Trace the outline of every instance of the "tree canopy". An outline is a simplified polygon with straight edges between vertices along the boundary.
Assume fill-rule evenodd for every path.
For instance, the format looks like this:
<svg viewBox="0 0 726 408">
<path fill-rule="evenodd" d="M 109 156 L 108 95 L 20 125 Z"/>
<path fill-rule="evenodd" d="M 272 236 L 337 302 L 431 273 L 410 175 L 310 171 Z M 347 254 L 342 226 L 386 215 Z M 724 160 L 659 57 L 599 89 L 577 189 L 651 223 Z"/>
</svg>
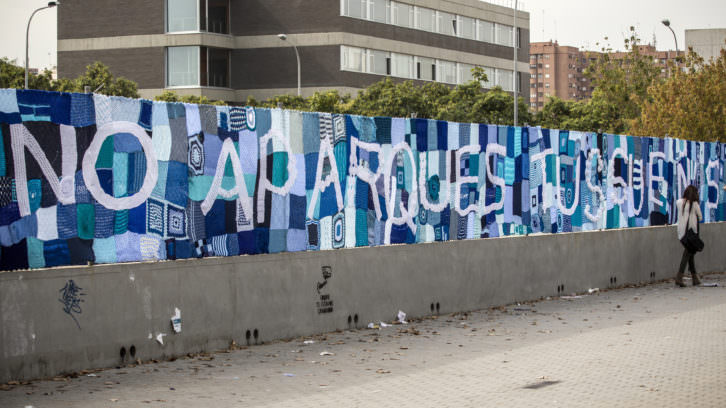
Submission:
<svg viewBox="0 0 726 408">
<path fill-rule="evenodd" d="M 666 135 L 684 139 L 726 142 L 726 49 L 722 47 L 719 57 L 706 62 L 691 49 L 686 58 L 686 72 L 673 69 L 674 75 L 664 81 L 648 88 L 648 97 L 640 102 L 641 114 L 633 123 L 631 130 L 634 135 L 645 135 L 662 137 Z"/>
<path fill-rule="evenodd" d="M 47 69 L 38 75 L 29 73 L 29 88 L 43 90 L 67 92 L 84 92 L 86 85 L 93 91 L 100 94 L 138 98 L 138 87 L 136 83 L 123 77 L 114 78 L 108 67 L 99 61 L 87 66 L 85 74 L 73 79 L 60 78 L 53 81 L 51 72 Z M 0 61 L 0 88 L 24 88 L 24 68 L 17 65 L 15 61 L 4 57 Z"/>
</svg>

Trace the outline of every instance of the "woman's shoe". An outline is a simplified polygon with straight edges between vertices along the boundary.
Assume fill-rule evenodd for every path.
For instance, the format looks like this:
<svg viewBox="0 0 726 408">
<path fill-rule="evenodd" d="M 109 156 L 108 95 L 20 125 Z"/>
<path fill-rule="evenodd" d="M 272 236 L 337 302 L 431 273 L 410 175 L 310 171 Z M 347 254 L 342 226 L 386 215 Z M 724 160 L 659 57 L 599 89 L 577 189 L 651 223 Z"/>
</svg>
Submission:
<svg viewBox="0 0 726 408">
<path fill-rule="evenodd" d="M 702 283 L 701 282 L 697 274 L 696 273 L 692 273 L 692 280 L 693 286 L 698 286 Z"/>
<path fill-rule="evenodd" d="M 687 285 L 681 280 L 682 281 L 676 280 L 675 283 L 676 287 L 686 287 Z"/>
</svg>

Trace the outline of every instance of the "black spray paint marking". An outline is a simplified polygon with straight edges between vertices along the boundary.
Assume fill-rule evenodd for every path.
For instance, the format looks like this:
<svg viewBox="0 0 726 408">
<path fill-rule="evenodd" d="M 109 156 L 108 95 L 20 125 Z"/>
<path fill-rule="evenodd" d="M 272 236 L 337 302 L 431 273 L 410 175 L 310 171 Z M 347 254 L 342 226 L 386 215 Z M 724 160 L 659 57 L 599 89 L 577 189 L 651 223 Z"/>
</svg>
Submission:
<svg viewBox="0 0 726 408">
<path fill-rule="evenodd" d="M 64 306 L 63 311 L 71 316 L 77 325 L 79 329 L 81 328 L 79 323 L 73 313 L 82 314 L 81 303 L 85 301 L 80 297 L 87 295 L 82 292 L 82 288 L 77 286 L 73 280 L 69 280 L 63 288 L 59 290 L 60 294 L 60 299 L 58 299 Z"/>
<path fill-rule="evenodd" d="M 329 313 L 333 313 L 333 302 L 330 298 L 330 294 L 321 294 L 321 289 L 327 285 L 328 281 L 332 276 L 332 267 L 328 266 L 323 266 L 322 268 L 323 282 L 317 282 L 317 292 L 320 296 L 320 300 L 316 302 L 317 309 L 319 314 Z"/>
</svg>

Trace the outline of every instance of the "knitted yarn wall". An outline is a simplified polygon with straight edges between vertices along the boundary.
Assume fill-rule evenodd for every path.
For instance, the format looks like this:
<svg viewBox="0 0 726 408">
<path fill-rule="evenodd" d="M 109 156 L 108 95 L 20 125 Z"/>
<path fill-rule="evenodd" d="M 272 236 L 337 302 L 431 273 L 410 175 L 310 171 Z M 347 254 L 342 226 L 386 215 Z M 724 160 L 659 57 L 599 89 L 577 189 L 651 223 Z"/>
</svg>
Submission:
<svg viewBox="0 0 726 408">
<path fill-rule="evenodd" d="M 202 106 L 92 95 L 4 89 L 0 93 L 0 269 L 7 270 L 71 265 L 299 251 L 493 237 L 532 233 L 551 233 L 670 224 L 676 222 L 673 204 L 688 184 L 697 186 L 706 223 L 726 219 L 726 201 L 723 195 L 725 150 L 722 144 L 679 140 L 437 121 L 424 119 L 376 118 L 253 108 Z"/>
</svg>

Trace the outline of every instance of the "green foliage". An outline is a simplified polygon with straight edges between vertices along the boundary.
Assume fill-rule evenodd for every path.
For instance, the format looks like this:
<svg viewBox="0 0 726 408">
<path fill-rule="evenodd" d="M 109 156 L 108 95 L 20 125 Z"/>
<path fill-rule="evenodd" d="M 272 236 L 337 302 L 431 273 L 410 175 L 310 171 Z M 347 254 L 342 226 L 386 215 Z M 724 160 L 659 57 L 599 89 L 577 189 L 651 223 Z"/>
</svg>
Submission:
<svg viewBox="0 0 726 408">
<path fill-rule="evenodd" d="M 6 57 L 0 58 L 0 88 L 13 88 L 20 89 L 24 88 L 24 84 L 25 72 L 24 67 L 18 66 L 15 60 L 10 60 Z M 28 77 L 29 88 L 33 89 L 52 90 L 52 73 L 47 69 L 37 75 L 30 73 Z"/>
<path fill-rule="evenodd" d="M 136 83 L 122 77 L 114 78 L 107 66 L 100 62 L 96 62 L 87 66 L 85 75 L 80 76 L 68 84 L 73 88 L 72 92 L 84 92 L 85 87 L 88 86 L 92 92 L 108 95 L 119 96 L 123 96 L 133 98 L 138 98 L 138 88 Z"/>
<path fill-rule="evenodd" d="M 597 59 L 586 69 L 586 74 L 596 88 L 586 109 L 581 113 L 590 117 L 584 122 L 598 124 L 602 130 L 610 133 L 623 134 L 628 132 L 630 123 L 640 116 L 641 111 L 640 102 L 649 98 L 648 89 L 651 85 L 661 82 L 659 67 L 653 63 L 653 58 L 640 53 L 640 40 L 634 27 L 630 27 L 630 36 L 624 40 L 626 52 L 622 58 L 614 59 L 610 48 L 603 48 Z"/>
<path fill-rule="evenodd" d="M 38 75 L 29 74 L 29 89 L 35 89 L 68 92 L 84 92 L 85 86 L 89 86 L 91 90 L 101 94 L 139 98 L 137 84 L 123 77 L 114 78 L 108 67 L 100 62 L 96 62 L 86 67 L 86 73 L 74 79 L 61 78 L 57 80 L 53 80 L 49 69 Z M 1 58 L 0 63 L 0 88 L 24 88 L 24 68 L 6 58 Z"/>
<path fill-rule="evenodd" d="M 279 106 L 294 110 L 353 114 L 367 116 L 414 117 L 461 122 L 507 124 L 513 124 L 513 95 L 497 87 L 487 91 L 481 88 L 489 80 L 482 68 L 474 68 L 472 72 L 474 79 L 470 82 L 453 87 L 437 82 L 428 82 L 421 86 L 415 85 L 413 81 L 395 81 L 388 77 L 365 88 L 354 99 L 349 95 L 341 95 L 335 90 L 319 92 L 308 98 L 286 95 L 276 96 L 260 103 L 253 97 L 248 98 L 247 105 L 274 108 Z M 533 118 L 525 102 L 520 98 L 518 107 L 520 123 L 531 122 Z"/>
<path fill-rule="evenodd" d="M 691 49 L 686 58 L 687 73 L 673 68 L 673 75 L 664 82 L 652 85 L 648 90 L 648 97 L 640 101 L 641 115 L 633 122 L 632 131 L 637 135 L 663 136 L 667 135 L 679 138 L 693 140 L 726 142 L 726 49 L 721 48 L 719 57 L 706 62 Z"/>
<path fill-rule="evenodd" d="M 205 96 L 191 95 L 179 95 L 175 92 L 170 90 L 166 90 L 161 94 L 157 96 L 153 99 L 157 101 L 172 102 L 179 102 L 195 104 L 210 105 L 223 105 L 227 104 L 223 101 L 219 100 L 212 101 Z"/>
</svg>

